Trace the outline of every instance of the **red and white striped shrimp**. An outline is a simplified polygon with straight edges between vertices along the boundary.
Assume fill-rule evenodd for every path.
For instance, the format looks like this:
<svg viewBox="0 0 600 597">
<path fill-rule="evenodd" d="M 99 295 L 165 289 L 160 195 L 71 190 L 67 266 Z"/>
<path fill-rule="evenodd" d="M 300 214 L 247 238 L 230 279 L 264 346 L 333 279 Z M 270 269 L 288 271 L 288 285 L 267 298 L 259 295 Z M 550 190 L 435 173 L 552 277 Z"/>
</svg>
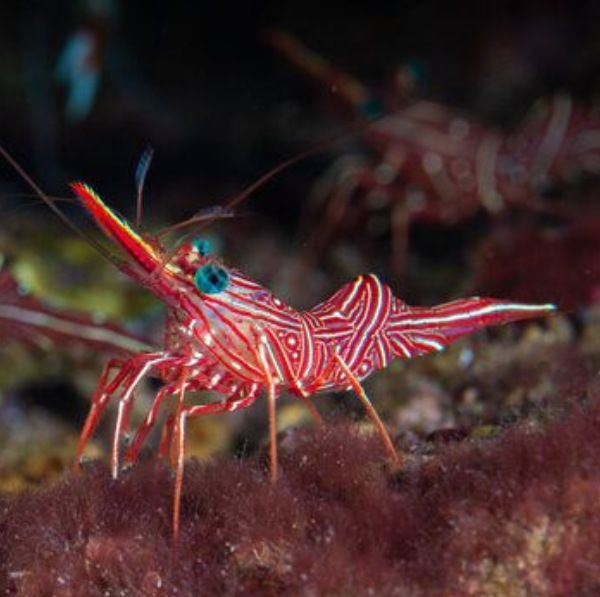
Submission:
<svg viewBox="0 0 600 597">
<path fill-rule="evenodd" d="M 380 434 L 391 459 L 398 460 L 396 448 L 360 383 L 370 374 L 387 366 L 393 358 L 410 358 L 441 350 L 455 339 L 489 325 L 546 315 L 556 308 L 550 304 L 532 305 L 479 297 L 457 300 L 433 308 L 409 307 L 373 274 L 361 276 L 341 288 L 329 299 L 310 310 L 296 311 L 252 279 L 210 254 L 208 243 L 200 238 L 180 246 L 175 252 L 166 250 L 158 238 L 141 233 L 114 213 L 87 184 L 75 183 L 71 187 L 106 236 L 122 249 L 126 259 L 118 259 L 90 237 L 89 242 L 119 269 L 155 294 L 168 309 L 163 347 L 112 360 L 107 364 L 92 399 L 90 411 L 81 433 L 75 461 L 76 469 L 105 408 L 114 400 L 118 404 L 112 444 L 111 467 L 115 478 L 120 472 L 121 439 L 127 428 L 136 386 L 148 375 L 164 382 L 126 453 L 126 459 L 134 462 L 165 398 L 176 397 L 176 410 L 166 423 L 160 452 L 169 452 L 176 472 L 173 514 L 173 534 L 177 537 L 184 462 L 185 427 L 187 419 L 205 414 L 224 413 L 248 407 L 266 390 L 269 406 L 270 442 L 270 467 L 272 480 L 277 479 L 276 399 L 284 389 L 303 401 L 317 420 L 319 416 L 309 398 L 322 390 L 354 390 Z M 0 152 L 48 206 L 77 233 L 87 237 L 36 184 L 0 144 Z M 203 404 L 185 405 L 185 392 L 211 390 L 221 395 L 221 400 Z M 230 206 L 245 196 L 239 195 Z"/>
<path fill-rule="evenodd" d="M 571 184 L 576 176 L 600 174 L 600 121 L 596 112 L 575 103 L 569 95 L 561 93 L 536 103 L 523 121 L 511 130 L 502 131 L 492 128 L 470 115 L 436 102 L 399 97 L 394 93 L 374 93 L 357 79 L 340 70 L 284 31 L 273 30 L 267 33 L 268 42 L 291 63 L 336 93 L 336 97 L 359 118 L 372 118 L 374 111 L 382 115 L 364 130 L 363 137 L 369 150 L 368 155 L 345 155 L 336 160 L 323 174 L 315 184 L 307 205 L 307 263 L 314 263 L 339 229 L 364 221 L 365 210 L 385 208 L 388 212 L 392 244 L 392 271 L 399 274 L 403 269 L 410 226 L 417 221 L 454 225 L 483 211 L 494 217 L 508 209 L 517 208 L 531 211 L 554 210 L 542 199 L 541 190 Z"/>
<path fill-rule="evenodd" d="M 143 235 L 113 213 L 90 187 L 78 182 L 71 186 L 102 230 L 123 249 L 128 258 L 120 268 L 155 294 L 168 308 L 164 347 L 156 351 L 142 352 L 126 360 L 112 360 L 107 366 L 92 400 L 91 410 L 82 431 L 76 458 L 78 462 L 108 402 L 116 400 L 118 408 L 114 430 L 111 463 L 114 477 L 120 470 L 120 441 L 126 429 L 136 386 L 148 375 L 165 382 L 125 455 L 129 461 L 135 460 L 143 442 L 156 419 L 159 408 L 166 398 L 176 397 L 177 406 L 166 427 L 161 449 L 170 452 L 176 475 L 173 521 L 175 536 L 179 527 L 179 508 L 183 475 L 185 426 L 188 419 L 206 414 L 231 412 L 251 405 L 264 390 L 269 403 L 271 479 L 277 478 L 277 455 L 275 417 L 276 398 L 285 389 L 304 401 L 317 419 L 318 415 L 308 398 L 321 390 L 355 390 L 377 428 L 392 459 L 398 458 L 394 444 L 360 383 L 374 371 L 386 367 L 393 358 L 409 358 L 441 350 L 452 341 L 481 327 L 547 314 L 556 308 L 551 304 L 531 305 L 478 297 L 460 300 L 432 308 L 410 307 L 396 297 L 374 274 L 364 275 L 340 288 L 331 298 L 310 310 L 297 311 L 241 272 L 228 266 L 209 252 L 208 244 L 200 239 L 182 245 L 170 258 L 158 239 Z M 205 404 L 184 405 L 184 393 L 211 389 L 222 396 L 221 400 Z"/>
</svg>

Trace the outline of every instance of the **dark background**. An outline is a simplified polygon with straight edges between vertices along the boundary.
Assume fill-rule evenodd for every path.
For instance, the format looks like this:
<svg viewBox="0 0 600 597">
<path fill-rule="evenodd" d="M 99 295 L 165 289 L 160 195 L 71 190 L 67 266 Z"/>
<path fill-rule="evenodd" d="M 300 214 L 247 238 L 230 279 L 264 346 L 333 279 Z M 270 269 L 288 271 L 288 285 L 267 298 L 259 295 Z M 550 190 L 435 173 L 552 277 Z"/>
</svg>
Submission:
<svg viewBox="0 0 600 597">
<path fill-rule="evenodd" d="M 583 101 L 592 102 L 597 89 L 600 60 L 600 5 L 596 2 L 541 1 L 443 2 L 318 2 L 289 0 L 276 2 L 114 2 L 3 3 L 0 9 L 0 139 L 52 193 L 65 194 L 65 182 L 79 176 L 93 183 L 121 209 L 132 204 L 134 166 L 146 143 L 155 147 L 156 157 L 149 176 L 147 203 L 166 221 L 174 222 L 203 205 L 212 204 L 247 185 L 266 170 L 335 130 L 349 125 L 344 113 L 336 109 L 333 94 L 297 71 L 264 43 L 264 30 L 275 27 L 289 31 L 309 47 L 375 89 L 387 87 L 397 66 L 410 63 L 419 66 L 419 95 L 470 111 L 493 124 L 515 123 L 538 97 L 564 89 Z M 65 116 L 65 88 L 56 82 L 55 66 L 69 37 L 82 25 L 98 29 L 101 41 L 100 86 L 88 116 L 75 123 Z M 316 175 L 327 165 L 339 145 L 294 167 L 254 195 L 250 210 L 269 213 L 292 231 L 303 200 Z M 5 191 L 18 188 L 15 175 L 2 167 L 0 180 Z"/>
</svg>

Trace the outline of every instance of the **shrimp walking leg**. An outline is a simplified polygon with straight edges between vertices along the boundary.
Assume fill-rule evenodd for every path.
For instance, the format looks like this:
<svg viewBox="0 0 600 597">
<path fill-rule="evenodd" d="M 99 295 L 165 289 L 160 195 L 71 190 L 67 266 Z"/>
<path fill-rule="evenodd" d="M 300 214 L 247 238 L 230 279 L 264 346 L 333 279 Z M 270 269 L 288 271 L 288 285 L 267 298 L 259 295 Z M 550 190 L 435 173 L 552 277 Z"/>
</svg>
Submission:
<svg viewBox="0 0 600 597">
<path fill-rule="evenodd" d="M 89 412 L 81 432 L 76 453 L 75 461 L 73 466 L 74 470 L 78 470 L 83 454 L 85 448 L 98 423 L 100 417 L 108 403 L 108 398 L 109 394 L 105 391 L 111 372 L 115 369 L 119 370 L 113 381 L 110 385 L 113 386 L 117 381 L 117 387 L 122 381 L 125 374 L 124 369 L 126 362 L 120 359 L 111 359 L 105 367 L 102 373 L 96 390 L 92 398 Z"/>
<path fill-rule="evenodd" d="M 375 425 L 384 443 L 390 457 L 393 462 L 398 462 L 400 458 L 396 449 L 384 425 L 359 381 L 341 357 L 336 353 L 333 354 L 339 364 L 345 375 L 357 395 L 362 402 L 369 416 Z"/>
<path fill-rule="evenodd" d="M 268 398 L 269 426 L 270 448 L 270 477 L 272 482 L 276 482 L 278 475 L 277 437 L 276 421 L 276 402 L 277 396 L 275 382 L 270 368 L 267 359 L 265 344 L 261 344 L 258 349 L 258 355 L 264 371 L 267 388 Z"/>
<path fill-rule="evenodd" d="M 120 469 L 120 460 L 119 456 L 120 450 L 120 440 L 128 426 L 131 407 L 133 403 L 132 399 L 137 386 L 153 367 L 167 360 L 163 354 L 151 360 L 148 360 L 139 367 L 132 375 L 132 379 L 128 384 L 119 400 L 117 415 L 114 428 L 112 445 L 111 462 L 112 478 L 116 478 Z"/>
<path fill-rule="evenodd" d="M 137 374 L 145 365 L 147 361 L 152 361 L 158 357 L 162 358 L 162 353 L 145 353 L 125 361 L 118 359 L 113 359 L 107 364 L 101 377 L 99 385 L 93 396 L 91 407 L 80 435 L 74 467 L 77 470 L 86 446 L 95 431 L 101 416 L 111 400 L 121 388 L 126 395 L 129 388 L 136 385 L 141 378 Z M 111 373 L 115 368 L 117 372 L 110 382 L 108 381 Z M 122 421 L 126 412 L 121 412 Z M 113 474 L 114 472 L 114 461 L 113 463 Z"/>
<path fill-rule="evenodd" d="M 180 508 L 185 456 L 185 427 L 188 418 L 210 414 L 215 414 L 227 412 L 227 407 L 226 403 L 217 402 L 209 404 L 185 407 L 181 406 L 173 423 L 173 432 L 171 440 L 171 453 L 176 455 L 175 472 L 175 483 L 173 507 L 173 539 L 176 540 L 178 536 L 180 525 Z"/>
<path fill-rule="evenodd" d="M 157 393 L 153 403 L 144 420 L 137 431 L 126 453 L 126 461 L 131 463 L 137 460 L 141 447 L 154 425 L 163 402 L 165 398 L 176 393 L 177 389 L 174 384 L 167 384 L 160 389 Z"/>
</svg>

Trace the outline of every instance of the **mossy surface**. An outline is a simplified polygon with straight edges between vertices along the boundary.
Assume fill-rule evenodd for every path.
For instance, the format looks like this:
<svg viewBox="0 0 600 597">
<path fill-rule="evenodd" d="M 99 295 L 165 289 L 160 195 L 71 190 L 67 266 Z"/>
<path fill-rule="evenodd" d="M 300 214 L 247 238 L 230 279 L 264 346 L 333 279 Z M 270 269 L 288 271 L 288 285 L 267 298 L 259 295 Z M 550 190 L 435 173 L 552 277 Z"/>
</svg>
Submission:
<svg viewBox="0 0 600 597">
<path fill-rule="evenodd" d="M 181 535 L 175 549 L 171 543 L 172 476 L 166 466 L 147 460 L 113 482 L 104 466 L 92 463 L 78 476 L 69 476 L 49 487 L 3 500 L 0 528 L 0 594 L 23 596 L 191 595 L 270 595 L 335 596 L 364 595 L 432 596 L 455 595 L 532 596 L 597 595 L 600 575 L 600 472 L 596 459 L 600 449 L 600 389 L 591 387 L 586 406 L 577 406 L 560 419 L 540 425 L 524 421 L 492 437 L 440 443 L 426 456 L 411 456 L 398 471 L 386 466 L 379 439 L 345 424 L 313 430 L 289 431 L 281 437 L 282 473 L 279 484 L 270 485 L 262 456 L 238 460 L 221 460 L 203 464 L 190 462 L 185 471 Z"/>
</svg>

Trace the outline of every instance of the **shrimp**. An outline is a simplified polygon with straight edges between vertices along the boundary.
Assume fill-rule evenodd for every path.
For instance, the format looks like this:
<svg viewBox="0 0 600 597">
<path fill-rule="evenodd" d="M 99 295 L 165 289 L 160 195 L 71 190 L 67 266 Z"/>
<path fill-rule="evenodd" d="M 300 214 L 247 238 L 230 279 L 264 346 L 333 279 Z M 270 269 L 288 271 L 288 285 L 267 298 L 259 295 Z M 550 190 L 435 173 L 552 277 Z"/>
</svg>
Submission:
<svg viewBox="0 0 600 597">
<path fill-rule="evenodd" d="M 457 300 L 431 308 L 411 307 L 399 299 L 373 274 L 362 275 L 342 287 L 328 299 L 309 310 L 297 311 L 273 295 L 269 290 L 212 254 L 207 241 L 199 237 L 168 251 L 158 237 L 142 233 L 109 208 L 90 186 L 77 181 L 71 185 L 75 194 L 108 239 L 120 247 L 125 259 L 118 259 L 99 244 L 93 244 L 124 273 L 156 295 L 166 306 L 167 318 L 162 348 L 142 351 L 132 356 L 110 360 L 102 373 L 81 433 L 75 459 L 76 470 L 105 409 L 112 402 L 118 403 L 111 449 L 111 473 L 116 478 L 121 470 L 122 437 L 127 430 L 136 388 L 145 377 L 157 377 L 163 384 L 124 455 L 126 461 L 134 463 L 164 401 L 173 397 L 176 408 L 165 424 L 160 451 L 169 455 L 175 471 L 172 523 L 174 541 L 179 533 L 181 495 L 184 469 L 186 421 L 207 414 L 227 413 L 251 406 L 264 391 L 268 399 L 271 481 L 277 481 L 276 400 L 286 390 L 302 401 L 318 422 L 320 418 L 310 399 L 317 392 L 354 390 L 380 435 L 391 462 L 401 461 L 393 441 L 361 384 L 372 372 L 385 368 L 395 358 L 407 359 L 441 350 L 451 342 L 478 329 L 517 320 L 547 315 L 557 308 L 551 304 L 528 304 L 478 297 Z M 49 206 L 79 234 L 78 230 L 0 145 L 0 152 Z M 185 393 L 211 390 L 221 396 L 218 401 L 185 405 Z"/>
<path fill-rule="evenodd" d="M 129 359 L 109 362 L 93 397 L 90 412 L 81 434 L 76 459 L 78 463 L 105 407 L 114 399 L 118 403 L 112 443 L 111 470 L 116 478 L 120 469 L 120 443 L 127 426 L 135 388 L 145 376 L 155 376 L 164 383 L 127 451 L 126 459 L 134 462 L 165 398 L 175 396 L 176 410 L 168 422 L 161 445 L 165 453 L 168 447 L 176 473 L 172 529 L 177 537 L 184 462 L 185 425 L 190 418 L 207 414 L 226 413 L 251 406 L 263 391 L 267 395 L 269 410 L 271 480 L 277 480 L 276 399 L 285 389 L 303 401 L 318 419 L 309 397 L 320 391 L 353 389 L 376 426 L 391 460 L 399 461 L 395 445 L 360 383 L 373 372 L 386 367 L 393 358 L 408 358 L 441 350 L 449 343 L 477 329 L 514 320 L 544 315 L 556 309 L 552 304 L 531 305 L 478 297 L 458 300 L 432 308 L 410 307 L 393 295 L 391 289 L 372 274 L 364 275 L 340 288 L 330 299 L 307 311 L 297 311 L 237 269 L 230 267 L 211 253 L 207 241 L 200 238 L 182 244 L 167 262 L 165 247 L 155 238 L 142 234 L 114 213 L 89 186 L 76 182 L 71 187 L 105 234 L 122 248 L 129 258 L 123 271 L 150 290 L 166 305 L 168 312 L 163 349 L 137 354 Z M 185 392 L 211 390 L 222 396 L 220 400 L 204 404 L 184 405 Z"/>
<path fill-rule="evenodd" d="M 338 99 L 355 115 L 372 117 L 374 109 L 380 116 L 365 130 L 364 138 L 372 156 L 346 155 L 339 158 L 319 178 L 307 203 L 306 232 L 308 237 L 306 263 L 313 264 L 336 234 L 374 206 L 388 210 L 391 236 L 391 271 L 399 275 L 403 270 L 410 227 L 416 221 L 453 225 L 472 218 L 482 210 L 494 218 L 510 209 L 517 208 L 533 212 L 556 210 L 542 200 L 542 191 L 546 188 L 572 183 L 576 175 L 598 175 L 600 171 L 600 123 L 595 112 L 577 104 L 568 94 L 561 93 L 536 103 L 524 119 L 512 130 L 498 131 L 485 125 L 474 117 L 436 102 L 398 97 L 393 93 L 376 94 L 355 78 L 340 70 L 284 31 L 272 30 L 267 33 L 267 40 L 274 49 L 306 74 L 336 91 Z"/>
</svg>

